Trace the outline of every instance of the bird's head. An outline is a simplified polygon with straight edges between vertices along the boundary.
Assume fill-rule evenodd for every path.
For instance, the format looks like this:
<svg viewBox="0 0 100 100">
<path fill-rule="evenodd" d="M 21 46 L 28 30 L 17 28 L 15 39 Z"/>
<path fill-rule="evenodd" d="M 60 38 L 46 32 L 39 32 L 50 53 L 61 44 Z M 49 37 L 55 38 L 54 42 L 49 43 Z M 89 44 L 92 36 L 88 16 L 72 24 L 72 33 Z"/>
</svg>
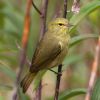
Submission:
<svg viewBox="0 0 100 100">
<path fill-rule="evenodd" d="M 50 23 L 48 26 L 48 30 L 52 30 L 53 31 L 58 30 L 59 31 L 60 30 L 65 31 L 63 30 L 68 31 L 69 27 L 71 26 L 68 21 L 67 19 L 63 18 L 57 18 L 55 19 L 51 22 Z"/>
</svg>

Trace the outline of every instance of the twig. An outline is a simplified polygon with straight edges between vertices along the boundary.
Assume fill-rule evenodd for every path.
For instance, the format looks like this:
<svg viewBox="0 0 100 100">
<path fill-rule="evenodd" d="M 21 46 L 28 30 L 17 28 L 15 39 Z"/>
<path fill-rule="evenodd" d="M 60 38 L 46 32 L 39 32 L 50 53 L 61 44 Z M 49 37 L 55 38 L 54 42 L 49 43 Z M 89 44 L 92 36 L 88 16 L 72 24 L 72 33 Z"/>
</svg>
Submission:
<svg viewBox="0 0 100 100">
<path fill-rule="evenodd" d="M 62 70 L 62 64 L 58 66 L 58 71 L 59 75 L 58 73 L 56 83 L 55 93 L 54 100 L 58 100 L 59 92 L 60 83 Z M 67 12 L 67 0 L 64 0 L 64 10 L 63 17 L 66 18 Z"/>
<path fill-rule="evenodd" d="M 92 69 L 89 82 L 87 93 L 85 99 L 86 100 L 90 100 L 90 98 L 93 87 L 97 73 L 99 60 L 100 48 L 100 38 L 99 36 L 98 42 L 96 48 L 94 60 L 92 65 Z"/>
<path fill-rule="evenodd" d="M 43 37 L 45 33 L 46 27 L 46 22 L 47 14 L 48 0 L 43 0 L 42 6 L 42 10 L 39 12 L 43 13 L 41 15 L 41 27 L 39 41 L 43 38 Z M 38 90 L 36 92 L 38 93 L 36 93 L 38 96 L 37 95 L 36 100 L 41 100 L 41 96 L 42 86 L 42 79 L 41 82 L 40 82 Z"/>
<path fill-rule="evenodd" d="M 48 70 L 58 75 L 59 73 L 49 68 L 48 69 Z"/>
<path fill-rule="evenodd" d="M 18 98 L 19 88 L 19 84 L 22 72 L 23 71 L 26 58 L 26 52 L 29 35 L 30 25 L 30 14 L 31 2 L 33 1 L 29 0 L 27 2 L 26 14 L 25 19 L 24 29 L 22 39 L 22 46 L 21 55 L 19 69 L 16 80 L 16 90 L 14 95 L 13 96 L 13 100 L 17 100 Z"/>
<path fill-rule="evenodd" d="M 34 3 L 33 0 L 32 0 L 32 4 L 36 11 L 41 15 L 43 14 L 41 12 Z"/>
</svg>

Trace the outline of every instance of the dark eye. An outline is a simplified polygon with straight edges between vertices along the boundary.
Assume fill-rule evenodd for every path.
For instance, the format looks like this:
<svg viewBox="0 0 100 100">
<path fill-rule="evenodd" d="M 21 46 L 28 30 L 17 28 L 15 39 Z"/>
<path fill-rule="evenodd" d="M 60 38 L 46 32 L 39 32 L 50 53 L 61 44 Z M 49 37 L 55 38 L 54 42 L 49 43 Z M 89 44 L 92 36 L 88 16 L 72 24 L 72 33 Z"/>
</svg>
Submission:
<svg viewBox="0 0 100 100">
<path fill-rule="evenodd" d="M 65 24 L 59 23 L 60 27 L 61 26 Z"/>
</svg>

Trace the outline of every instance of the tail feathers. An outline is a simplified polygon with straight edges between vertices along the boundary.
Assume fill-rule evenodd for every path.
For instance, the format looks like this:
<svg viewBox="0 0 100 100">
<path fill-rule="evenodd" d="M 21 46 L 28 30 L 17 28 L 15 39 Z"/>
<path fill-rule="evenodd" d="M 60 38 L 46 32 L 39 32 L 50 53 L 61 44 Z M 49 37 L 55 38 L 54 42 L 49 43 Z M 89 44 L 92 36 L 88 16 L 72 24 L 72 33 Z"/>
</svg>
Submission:
<svg viewBox="0 0 100 100">
<path fill-rule="evenodd" d="M 25 93 L 29 87 L 33 80 L 36 75 L 36 73 L 33 73 L 29 72 L 23 79 L 20 84 L 21 88 L 22 86 L 23 92 L 24 93 Z"/>
</svg>

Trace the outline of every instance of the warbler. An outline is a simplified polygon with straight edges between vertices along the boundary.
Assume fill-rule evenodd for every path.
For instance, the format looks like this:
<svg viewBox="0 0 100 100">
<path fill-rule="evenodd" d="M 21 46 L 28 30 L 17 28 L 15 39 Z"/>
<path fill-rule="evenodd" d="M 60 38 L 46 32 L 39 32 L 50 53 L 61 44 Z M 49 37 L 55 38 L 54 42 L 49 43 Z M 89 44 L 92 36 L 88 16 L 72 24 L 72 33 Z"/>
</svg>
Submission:
<svg viewBox="0 0 100 100">
<path fill-rule="evenodd" d="M 69 29 L 70 25 L 67 19 L 63 18 L 57 18 L 50 22 L 50 23 L 47 28 L 47 31 L 46 31 L 44 36 L 40 41 L 35 51 L 34 55 L 32 59 L 32 61 L 29 72 L 26 75 L 23 79 L 20 84 L 22 88 L 24 93 L 25 93 L 30 85 L 34 78 L 37 74 L 40 71 L 44 69 L 46 69 L 54 67 L 60 65 L 64 59 L 68 51 L 68 46 L 70 38 Z"/>
</svg>

